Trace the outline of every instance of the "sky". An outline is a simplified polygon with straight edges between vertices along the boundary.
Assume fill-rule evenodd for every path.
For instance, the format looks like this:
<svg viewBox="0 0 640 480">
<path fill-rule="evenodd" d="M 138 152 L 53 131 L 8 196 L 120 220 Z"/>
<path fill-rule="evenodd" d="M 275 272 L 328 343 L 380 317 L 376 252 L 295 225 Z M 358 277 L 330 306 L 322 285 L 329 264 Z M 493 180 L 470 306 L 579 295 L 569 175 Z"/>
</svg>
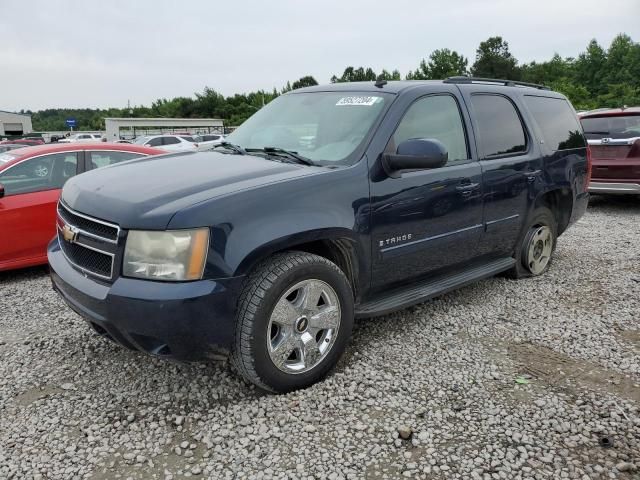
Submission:
<svg viewBox="0 0 640 480">
<path fill-rule="evenodd" d="M 450 48 L 466 56 L 472 65 L 479 42 L 499 34 L 509 43 L 510 51 L 521 62 L 548 60 L 557 51 L 562 57 L 579 55 L 593 37 L 606 48 L 617 33 L 623 32 L 640 42 L 640 0 L 477 0 L 395 0 L 390 2 L 351 0 L 273 0 L 269 1 L 159 0 L 0 0 L 0 110 L 125 107 L 128 103 L 149 106 L 155 99 L 191 96 L 208 86 L 225 95 L 278 88 L 305 75 L 313 75 L 319 83 L 328 83 L 332 74 L 340 75 L 346 66 L 398 69 L 404 75 L 437 48 Z"/>
</svg>

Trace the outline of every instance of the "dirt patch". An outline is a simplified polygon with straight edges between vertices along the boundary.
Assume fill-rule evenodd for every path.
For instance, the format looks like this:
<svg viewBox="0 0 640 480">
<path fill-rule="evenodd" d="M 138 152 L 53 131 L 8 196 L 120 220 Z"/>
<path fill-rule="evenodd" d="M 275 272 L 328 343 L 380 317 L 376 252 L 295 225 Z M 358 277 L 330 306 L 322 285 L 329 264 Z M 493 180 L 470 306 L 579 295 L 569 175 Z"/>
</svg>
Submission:
<svg viewBox="0 0 640 480">
<path fill-rule="evenodd" d="M 630 399 L 636 402 L 640 402 L 640 388 L 634 386 L 634 382 L 628 377 L 620 373 L 605 369 L 583 360 L 577 360 L 545 347 L 526 343 L 508 346 L 509 355 L 521 368 L 522 372 L 531 376 L 541 382 L 567 390 L 571 393 L 578 394 L 580 389 L 588 389 L 617 395 L 624 398 Z"/>
<path fill-rule="evenodd" d="M 621 330 L 618 334 L 620 338 L 621 338 L 627 342 L 631 343 L 632 345 L 638 349 L 640 349 L 640 330 Z"/>
<path fill-rule="evenodd" d="M 13 399 L 16 404 L 23 407 L 29 406 L 29 405 L 38 400 L 63 392 L 63 390 L 59 388 L 51 386 L 44 386 L 38 387 L 31 388 L 18 395 Z"/>
</svg>

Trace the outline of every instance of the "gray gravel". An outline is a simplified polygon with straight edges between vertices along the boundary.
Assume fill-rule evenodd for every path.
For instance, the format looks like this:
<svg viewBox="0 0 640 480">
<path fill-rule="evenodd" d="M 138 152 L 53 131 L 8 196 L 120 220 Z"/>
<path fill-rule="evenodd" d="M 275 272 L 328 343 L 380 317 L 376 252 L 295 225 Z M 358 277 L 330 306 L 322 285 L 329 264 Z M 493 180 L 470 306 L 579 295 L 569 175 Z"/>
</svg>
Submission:
<svg viewBox="0 0 640 480">
<path fill-rule="evenodd" d="M 640 200 L 595 198 L 586 216 L 560 239 L 554 266 L 544 277 L 522 281 L 494 278 L 396 314 L 357 323 L 351 346 L 335 372 L 326 381 L 301 392 L 278 396 L 264 395 L 240 381 L 225 363 L 176 365 L 123 350 L 96 337 L 52 292 L 44 268 L 0 275 L 0 478 L 123 478 L 250 478 L 350 479 L 443 478 L 502 479 L 533 478 L 640 478 Z"/>
</svg>

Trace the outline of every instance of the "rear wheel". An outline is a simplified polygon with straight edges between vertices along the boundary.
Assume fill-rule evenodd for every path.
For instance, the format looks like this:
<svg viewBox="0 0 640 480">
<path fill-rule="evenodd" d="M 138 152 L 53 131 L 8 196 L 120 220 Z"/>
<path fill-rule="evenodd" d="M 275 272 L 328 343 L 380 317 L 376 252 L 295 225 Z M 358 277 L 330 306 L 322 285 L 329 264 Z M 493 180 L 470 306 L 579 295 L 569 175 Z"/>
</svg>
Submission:
<svg viewBox="0 0 640 480">
<path fill-rule="evenodd" d="M 259 266 L 249 278 L 240 298 L 237 316 L 235 343 L 232 354 L 233 364 L 246 380 L 266 390 L 277 392 L 285 392 L 306 387 L 323 378 L 337 362 L 344 350 L 350 336 L 353 322 L 353 296 L 350 284 L 342 271 L 326 258 L 303 252 L 289 252 L 276 255 Z"/>
<path fill-rule="evenodd" d="M 516 251 L 516 264 L 509 273 L 512 278 L 523 278 L 541 275 L 548 270 L 556 247 L 557 231 L 557 223 L 554 215 L 552 211 L 546 207 L 539 207 L 533 212 L 527 228 L 523 233 Z"/>
</svg>

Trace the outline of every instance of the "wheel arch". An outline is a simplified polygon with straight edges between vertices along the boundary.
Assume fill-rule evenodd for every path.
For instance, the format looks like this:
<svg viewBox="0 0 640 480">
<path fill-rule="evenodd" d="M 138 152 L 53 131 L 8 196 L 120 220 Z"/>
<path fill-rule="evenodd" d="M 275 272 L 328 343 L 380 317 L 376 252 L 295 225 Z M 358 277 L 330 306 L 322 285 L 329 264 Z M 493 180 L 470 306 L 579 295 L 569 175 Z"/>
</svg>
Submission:
<svg viewBox="0 0 640 480">
<path fill-rule="evenodd" d="M 549 208 L 553 213 L 557 221 L 557 236 L 559 236 L 565 231 L 569 224 L 573 207 L 573 197 L 571 189 L 567 187 L 554 189 L 541 194 L 536 200 L 534 209 L 543 206 Z"/>
<path fill-rule="evenodd" d="M 347 278 L 354 292 L 354 298 L 358 298 L 364 287 L 362 283 L 365 279 L 362 248 L 353 236 L 353 232 L 341 229 L 302 232 L 298 234 L 273 240 L 258 247 L 245 256 L 236 269 L 236 275 L 246 275 L 254 269 L 260 262 L 277 253 L 296 250 L 314 254 L 324 257 L 337 265 Z"/>
</svg>

